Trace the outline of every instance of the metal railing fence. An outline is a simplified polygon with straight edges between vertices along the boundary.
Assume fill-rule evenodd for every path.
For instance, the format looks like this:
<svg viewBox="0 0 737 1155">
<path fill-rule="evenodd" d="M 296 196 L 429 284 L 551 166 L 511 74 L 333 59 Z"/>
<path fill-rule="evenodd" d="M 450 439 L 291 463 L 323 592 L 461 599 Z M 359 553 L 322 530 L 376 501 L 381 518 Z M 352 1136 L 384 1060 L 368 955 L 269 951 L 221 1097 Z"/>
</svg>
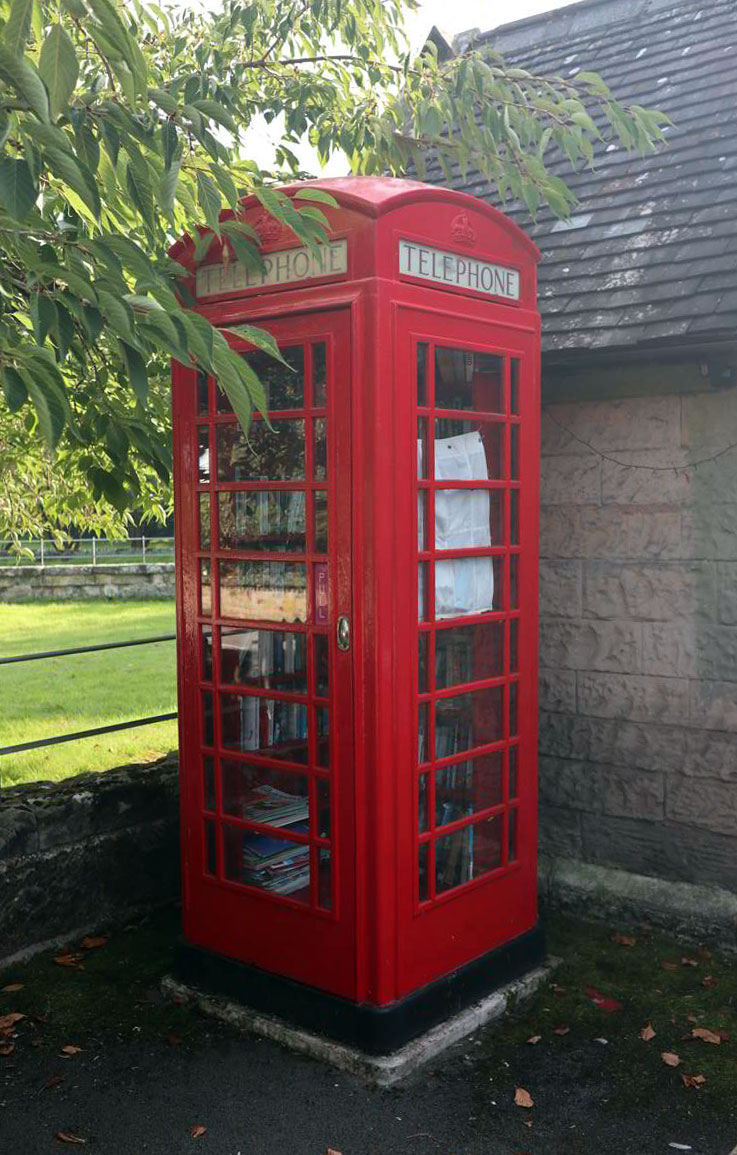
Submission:
<svg viewBox="0 0 737 1155">
<path fill-rule="evenodd" d="M 25 539 L 17 543 L 7 540 L 0 539 L 0 566 L 37 565 L 79 565 L 155 563 L 174 562 L 174 537 L 154 536 L 143 535 L 123 539 L 101 538 L 67 538 L 59 546 L 52 539 Z"/>
<path fill-rule="evenodd" d="M 174 712 L 145 717 L 88 729 L 0 747 L 0 756 L 13 754 L 81 739 L 176 719 L 178 715 Z M 145 638 L 103 643 L 95 645 L 0 657 L 0 666 L 16 663 L 50 659 L 55 658 L 171 641 L 176 639 L 176 633 Z"/>
</svg>

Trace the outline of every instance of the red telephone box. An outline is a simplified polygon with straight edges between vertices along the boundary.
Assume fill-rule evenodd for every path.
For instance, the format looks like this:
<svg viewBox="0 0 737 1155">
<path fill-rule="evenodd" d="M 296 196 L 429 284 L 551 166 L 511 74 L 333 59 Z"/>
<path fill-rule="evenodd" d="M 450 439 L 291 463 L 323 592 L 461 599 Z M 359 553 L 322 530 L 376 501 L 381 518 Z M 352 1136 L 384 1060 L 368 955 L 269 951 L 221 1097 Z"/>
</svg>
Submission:
<svg viewBox="0 0 737 1155">
<path fill-rule="evenodd" d="M 503 214 L 467 195 L 400 179 L 352 178 L 315 182 L 335 197 L 329 242 L 317 257 L 248 200 L 242 214 L 262 238 L 264 272 L 247 271 L 215 243 L 192 277 L 199 310 L 217 324 L 255 323 L 273 333 L 290 369 L 244 343 L 242 348 L 265 384 L 270 425 L 257 414 L 247 437 L 212 379 L 175 364 L 173 387 L 178 583 L 180 757 L 185 973 L 262 1008 L 372 1052 L 386 1052 L 540 960 L 544 944 L 537 922 L 536 853 L 537 632 L 539 424 L 539 318 L 536 308 L 536 247 Z M 192 268 L 192 245 L 183 240 L 174 255 Z"/>
</svg>

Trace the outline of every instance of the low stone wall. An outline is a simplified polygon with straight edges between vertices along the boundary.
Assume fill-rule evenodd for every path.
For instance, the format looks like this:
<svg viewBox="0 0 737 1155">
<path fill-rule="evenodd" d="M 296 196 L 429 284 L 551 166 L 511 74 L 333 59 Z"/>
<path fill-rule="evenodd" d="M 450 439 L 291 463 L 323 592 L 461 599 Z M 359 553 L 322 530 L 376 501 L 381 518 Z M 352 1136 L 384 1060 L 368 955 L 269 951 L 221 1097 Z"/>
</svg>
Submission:
<svg viewBox="0 0 737 1155">
<path fill-rule="evenodd" d="M 54 939 L 65 938 L 179 897 L 179 843 L 177 759 L 171 756 L 154 764 L 124 767 L 101 774 L 85 774 L 57 783 L 41 783 L 4 789 L 0 798 L 0 961 Z"/>
<path fill-rule="evenodd" d="M 549 854 L 650 876 L 737 891 L 737 451 L 722 452 L 737 440 L 737 390 L 550 404 L 543 413 L 541 544 L 540 754 L 541 844 Z"/>
<path fill-rule="evenodd" d="M 26 565 L 0 568 L 0 602 L 10 603 L 45 600 L 52 601 L 90 599 L 172 599 L 175 595 L 175 568 L 173 563 L 70 565 L 46 566 Z"/>
</svg>

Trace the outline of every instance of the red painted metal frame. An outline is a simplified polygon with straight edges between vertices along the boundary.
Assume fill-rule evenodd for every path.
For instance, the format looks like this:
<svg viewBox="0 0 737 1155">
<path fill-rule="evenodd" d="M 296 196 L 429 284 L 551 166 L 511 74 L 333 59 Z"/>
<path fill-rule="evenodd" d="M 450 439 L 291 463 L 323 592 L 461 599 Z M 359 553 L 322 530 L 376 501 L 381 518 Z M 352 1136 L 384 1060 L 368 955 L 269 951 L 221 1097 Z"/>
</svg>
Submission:
<svg viewBox="0 0 737 1155">
<path fill-rule="evenodd" d="M 334 236 L 348 239 L 348 277 L 339 280 L 306 283 L 199 302 L 198 309 L 223 327 L 244 320 L 266 326 L 283 345 L 321 335 L 332 341 L 340 364 L 331 391 L 339 401 L 328 436 L 340 453 L 329 473 L 337 531 L 331 534 L 331 734 L 338 735 L 330 773 L 333 779 L 334 907 L 329 913 L 206 876 L 199 735 L 198 507 L 195 373 L 178 365 L 173 370 L 178 591 L 180 727 L 185 937 L 191 942 L 361 1002 L 384 1006 L 530 929 L 536 922 L 537 564 L 539 441 L 539 319 L 536 309 L 536 249 L 503 215 L 468 196 L 409 182 L 361 178 L 316 183 L 336 197 L 341 207 L 327 210 Z M 417 611 L 416 342 L 493 352 L 506 358 L 504 389 L 509 398 L 509 358 L 520 365 L 519 418 L 490 413 L 490 420 L 519 426 L 519 485 L 506 476 L 482 485 L 493 491 L 519 491 L 519 546 L 509 546 L 510 498 L 505 496 L 505 542 L 492 548 L 454 551 L 453 556 L 497 556 L 505 567 L 504 598 L 508 598 L 508 556 L 519 554 L 518 608 L 457 619 L 457 623 L 518 619 L 519 741 L 517 858 L 493 873 L 420 903 L 416 886 L 419 841 L 417 814 L 417 635 Z M 521 297 L 514 306 L 398 276 L 399 237 L 458 252 L 452 229 L 461 211 L 477 239 L 471 255 L 520 270 Z M 348 655 L 337 651 L 334 631 L 337 612 L 351 614 L 353 645 Z M 477 688 L 465 684 L 425 695 L 426 702 Z M 270 240 L 266 252 L 295 244 L 290 233 Z M 173 255 L 191 266 L 191 246 L 184 240 Z M 246 201 L 244 219 L 257 224 L 261 207 Z M 473 817 L 509 812 L 507 786 L 501 804 Z M 478 685 L 509 685 L 506 671 Z M 261 482 L 262 489 L 294 488 L 291 483 Z M 479 488 L 479 482 L 457 482 L 443 488 Z M 217 518 L 213 500 L 210 541 L 215 542 Z M 506 736 L 486 748 L 507 750 Z M 462 410 L 457 418 L 478 420 L 481 415 Z M 452 832 L 466 824 L 464 818 L 442 829 Z M 261 763 L 283 769 L 281 761 L 262 758 Z M 215 243 L 207 261 L 222 259 Z M 433 535 L 423 556 L 433 560 Z"/>
</svg>

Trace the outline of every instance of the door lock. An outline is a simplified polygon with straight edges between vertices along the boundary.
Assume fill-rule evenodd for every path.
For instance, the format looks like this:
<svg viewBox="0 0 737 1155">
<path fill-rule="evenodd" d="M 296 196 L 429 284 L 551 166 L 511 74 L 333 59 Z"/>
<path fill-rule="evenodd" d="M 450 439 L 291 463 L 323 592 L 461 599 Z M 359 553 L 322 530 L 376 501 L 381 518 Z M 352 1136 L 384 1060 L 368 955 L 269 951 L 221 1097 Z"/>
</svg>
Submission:
<svg viewBox="0 0 737 1155">
<path fill-rule="evenodd" d="M 342 615 L 338 618 L 337 627 L 337 640 L 338 648 L 342 651 L 348 651 L 350 648 L 350 622 L 348 616 Z"/>
</svg>

